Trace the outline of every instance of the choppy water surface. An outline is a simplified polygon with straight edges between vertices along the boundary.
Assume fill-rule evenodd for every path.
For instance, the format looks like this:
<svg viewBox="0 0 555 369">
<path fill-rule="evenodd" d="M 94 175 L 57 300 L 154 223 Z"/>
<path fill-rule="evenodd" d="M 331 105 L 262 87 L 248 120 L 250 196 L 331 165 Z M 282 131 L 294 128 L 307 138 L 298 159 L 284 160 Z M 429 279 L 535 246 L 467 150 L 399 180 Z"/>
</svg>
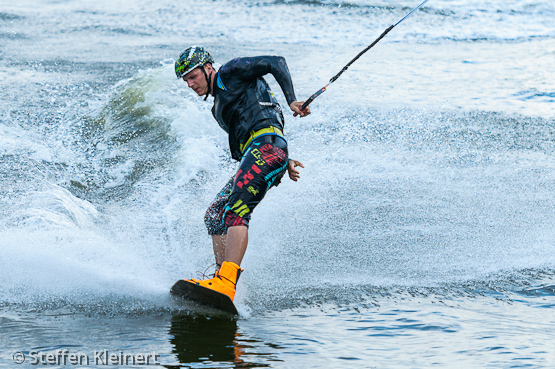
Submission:
<svg viewBox="0 0 555 369">
<path fill-rule="evenodd" d="M 20 351 L 29 359 L 32 351 L 54 353 L 62 349 L 92 356 L 94 351 L 159 354 L 159 362 L 169 367 L 553 367 L 555 363 L 554 336 L 555 272 L 554 241 L 555 51 L 554 6 L 550 1 L 432 1 L 396 28 L 312 104 L 313 115 L 303 120 L 287 117 L 286 128 L 291 155 L 305 164 L 300 183 L 286 181 L 270 192 L 254 216 L 237 302 L 241 315 L 238 320 L 208 314 L 170 299 L 167 292 L 176 279 L 194 276 L 212 263 L 211 245 L 202 221 L 203 211 L 237 166 L 228 159 L 227 139 L 210 115 L 210 107 L 174 78 L 172 62 L 187 45 L 204 44 L 221 64 L 234 56 L 274 54 L 286 56 L 299 98 L 305 98 L 320 88 L 367 44 L 416 5 L 410 1 L 279 1 L 113 2 L 103 1 L 35 2 L 4 3 L 0 9 L 0 281 L 0 367 L 14 367 L 13 352 Z M 285 102 L 274 79 L 268 78 L 281 102 Z"/>
</svg>

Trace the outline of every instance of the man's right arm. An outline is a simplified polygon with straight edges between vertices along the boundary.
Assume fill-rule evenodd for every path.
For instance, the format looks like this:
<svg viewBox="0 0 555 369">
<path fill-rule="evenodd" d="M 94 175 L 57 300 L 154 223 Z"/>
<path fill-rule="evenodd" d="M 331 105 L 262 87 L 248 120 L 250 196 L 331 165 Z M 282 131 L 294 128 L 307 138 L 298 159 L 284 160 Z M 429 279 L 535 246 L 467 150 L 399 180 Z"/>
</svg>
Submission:
<svg viewBox="0 0 555 369">
<path fill-rule="evenodd" d="M 300 177 L 300 172 L 296 169 L 294 169 L 298 166 L 304 168 L 304 165 L 300 162 L 296 160 L 290 159 L 288 161 L 287 168 L 288 174 L 291 180 L 295 181 L 296 182 Z"/>
</svg>

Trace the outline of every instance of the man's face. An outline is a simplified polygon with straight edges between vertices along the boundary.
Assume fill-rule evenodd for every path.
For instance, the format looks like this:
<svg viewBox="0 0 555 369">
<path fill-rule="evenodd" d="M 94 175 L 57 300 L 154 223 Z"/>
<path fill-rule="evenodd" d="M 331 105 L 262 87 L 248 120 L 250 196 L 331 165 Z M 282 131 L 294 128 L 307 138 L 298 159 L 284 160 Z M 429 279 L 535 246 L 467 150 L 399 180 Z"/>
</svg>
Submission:
<svg viewBox="0 0 555 369">
<path fill-rule="evenodd" d="M 202 67 L 196 68 L 182 77 L 183 81 L 187 83 L 189 88 L 193 89 L 199 96 L 203 96 L 207 93 L 208 89 L 206 78 L 204 74 L 200 68 L 204 68 Z"/>
</svg>

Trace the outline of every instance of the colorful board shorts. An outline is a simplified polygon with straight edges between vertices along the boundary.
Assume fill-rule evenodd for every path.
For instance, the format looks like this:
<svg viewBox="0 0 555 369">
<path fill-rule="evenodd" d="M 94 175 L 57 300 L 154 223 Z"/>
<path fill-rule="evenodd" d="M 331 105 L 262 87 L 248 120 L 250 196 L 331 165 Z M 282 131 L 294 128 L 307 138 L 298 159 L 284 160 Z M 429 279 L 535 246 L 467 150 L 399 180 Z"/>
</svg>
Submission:
<svg viewBox="0 0 555 369">
<path fill-rule="evenodd" d="M 270 188 L 279 184 L 287 168 L 288 156 L 287 144 L 284 138 L 278 135 L 264 135 L 254 139 L 243 156 L 238 171 L 223 188 L 218 194 L 207 210 L 204 220 L 210 235 L 223 235 L 227 233 L 227 228 L 233 226 L 248 226 L 251 215 L 254 209 L 264 197 Z"/>
</svg>

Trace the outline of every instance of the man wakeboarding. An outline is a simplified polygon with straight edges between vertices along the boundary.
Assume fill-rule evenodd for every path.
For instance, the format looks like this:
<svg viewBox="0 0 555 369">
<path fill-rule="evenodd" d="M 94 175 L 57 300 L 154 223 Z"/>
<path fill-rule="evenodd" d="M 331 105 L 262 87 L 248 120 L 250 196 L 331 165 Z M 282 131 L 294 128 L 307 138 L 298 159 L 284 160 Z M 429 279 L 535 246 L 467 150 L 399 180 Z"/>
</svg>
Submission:
<svg viewBox="0 0 555 369">
<path fill-rule="evenodd" d="M 296 166 L 303 167 L 302 163 L 288 158 L 288 149 L 284 134 L 284 117 L 280 106 L 263 77 L 267 74 L 272 74 L 281 88 L 294 116 L 305 117 L 311 113 L 309 108 L 301 109 L 302 101 L 296 101 L 291 77 L 284 58 L 277 56 L 267 56 L 236 58 L 226 63 L 217 71 L 213 65 L 215 60 L 204 48 L 193 46 L 182 52 L 175 64 L 176 77 L 183 79 L 195 93 L 207 99 L 210 94 L 214 96 L 213 115 L 220 126 L 229 136 L 229 145 L 232 158 L 240 162 L 239 169 L 218 194 L 207 210 L 204 221 L 212 240 L 217 269 L 213 278 L 207 279 L 189 279 L 184 282 L 211 289 L 234 299 L 237 281 L 243 270 L 240 266 L 248 244 L 248 227 L 252 212 L 270 188 L 278 185 L 286 170 L 292 180 L 296 181 L 300 176 Z"/>
</svg>

